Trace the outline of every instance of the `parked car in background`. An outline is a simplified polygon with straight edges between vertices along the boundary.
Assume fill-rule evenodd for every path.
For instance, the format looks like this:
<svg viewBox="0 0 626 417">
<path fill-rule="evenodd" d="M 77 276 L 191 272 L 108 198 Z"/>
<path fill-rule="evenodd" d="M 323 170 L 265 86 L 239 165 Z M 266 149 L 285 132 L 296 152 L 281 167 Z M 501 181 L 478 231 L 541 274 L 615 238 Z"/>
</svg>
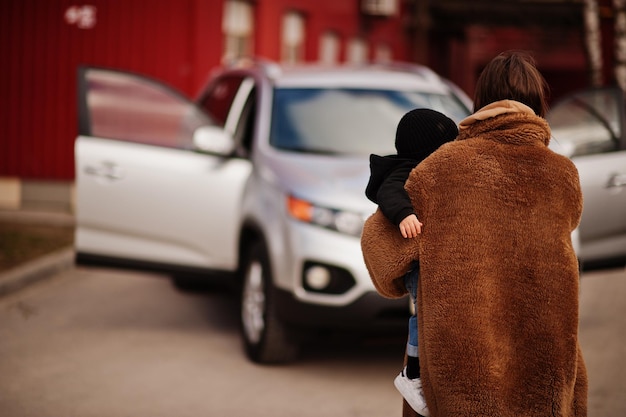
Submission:
<svg viewBox="0 0 626 417">
<path fill-rule="evenodd" d="M 75 246 L 77 263 L 145 268 L 176 274 L 193 272 L 209 277 L 221 276 L 241 283 L 241 324 L 246 353 L 252 361 L 263 363 L 293 361 L 302 339 L 295 336 L 317 328 L 368 328 L 391 320 L 404 328 L 408 311 L 408 300 L 387 300 L 376 294 L 363 261 L 360 246 L 361 225 L 376 208 L 363 194 L 369 177 L 369 154 L 394 154 L 395 127 L 404 113 L 419 106 L 439 110 L 458 122 L 469 114 L 469 99 L 456 87 L 425 67 L 399 64 L 334 67 L 282 67 L 274 63 L 250 62 L 246 65 L 219 70 L 193 102 L 155 80 L 134 74 L 99 68 L 82 68 L 79 72 L 79 134 L 75 144 L 77 205 Z"/>
<path fill-rule="evenodd" d="M 554 105 L 547 116 L 553 135 L 551 146 L 554 150 L 571 158 L 579 170 L 584 202 L 582 217 L 578 231 L 579 243 L 579 255 L 583 269 L 589 269 L 626 264 L 626 111 L 623 91 L 616 87 L 586 89 L 567 96 Z"/>
</svg>

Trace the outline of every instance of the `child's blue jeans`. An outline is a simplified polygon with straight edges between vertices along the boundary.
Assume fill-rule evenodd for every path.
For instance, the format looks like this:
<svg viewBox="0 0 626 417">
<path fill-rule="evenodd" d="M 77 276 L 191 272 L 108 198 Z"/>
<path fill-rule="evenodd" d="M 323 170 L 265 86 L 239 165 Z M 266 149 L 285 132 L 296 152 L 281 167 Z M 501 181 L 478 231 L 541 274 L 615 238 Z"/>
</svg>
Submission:
<svg viewBox="0 0 626 417">
<path fill-rule="evenodd" d="M 415 263 L 412 268 L 404 277 L 404 283 L 410 297 L 411 302 L 413 305 L 415 313 L 410 317 L 408 327 L 409 338 L 407 344 L 407 356 L 418 357 L 418 338 L 417 309 L 417 286 L 419 274 L 419 267 L 417 263 Z"/>
</svg>

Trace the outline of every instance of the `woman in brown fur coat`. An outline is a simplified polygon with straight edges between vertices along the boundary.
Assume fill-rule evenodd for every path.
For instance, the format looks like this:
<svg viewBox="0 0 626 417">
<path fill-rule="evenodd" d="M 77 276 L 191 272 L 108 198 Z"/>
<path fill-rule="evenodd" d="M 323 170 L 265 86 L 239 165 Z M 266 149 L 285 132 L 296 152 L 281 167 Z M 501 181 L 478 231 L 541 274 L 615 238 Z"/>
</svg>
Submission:
<svg viewBox="0 0 626 417">
<path fill-rule="evenodd" d="M 420 277 L 418 294 L 419 344 L 424 394 L 432 417 L 450 416 L 539 417 L 587 416 L 587 382 L 586 371 L 578 340 L 578 264 L 571 240 L 571 233 L 578 225 L 582 209 L 582 198 L 577 170 L 570 160 L 549 150 L 550 130 L 545 119 L 545 82 L 528 56 L 515 53 L 504 53 L 495 58 L 484 70 L 477 83 L 473 115 L 461 122 L 459 138 L 444 145 L 412 171 L 405 187 L 424 226 L 418 239 L 404 239 L 378 210 L 366 223 L 361 241 L 364 259 L 376 288 L 383 296 L 396 298 L 406 295 L 401 279 L 413 260 L 420 260 Z M 415 415 L 406 405 L 403 415 Z"/>
</svg>

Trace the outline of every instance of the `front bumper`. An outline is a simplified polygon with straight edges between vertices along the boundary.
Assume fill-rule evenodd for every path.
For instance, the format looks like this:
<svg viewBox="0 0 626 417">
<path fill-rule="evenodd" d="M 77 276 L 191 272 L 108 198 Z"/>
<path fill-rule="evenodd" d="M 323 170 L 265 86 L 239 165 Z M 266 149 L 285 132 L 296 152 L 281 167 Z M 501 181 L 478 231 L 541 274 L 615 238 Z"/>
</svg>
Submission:
<svg viewBox="0 0 626 417">
<path fill-rule="evenodd" d="M 274 293 L 277 309 L 280 319 L 285 323 L 295 325 L 328 328 L 371 329 L 382 328 L 386 329 L 397 328 L 406 328 L 406 324 L 410 314 L 408 297 L 397 299 L 385 299 L 373 291 L 365 293 L 350 304 L 339 306 L 334 306 L 308 303 L 297 299 L 294 295 L 287 291 L 275 288 Z"/>
</svg>

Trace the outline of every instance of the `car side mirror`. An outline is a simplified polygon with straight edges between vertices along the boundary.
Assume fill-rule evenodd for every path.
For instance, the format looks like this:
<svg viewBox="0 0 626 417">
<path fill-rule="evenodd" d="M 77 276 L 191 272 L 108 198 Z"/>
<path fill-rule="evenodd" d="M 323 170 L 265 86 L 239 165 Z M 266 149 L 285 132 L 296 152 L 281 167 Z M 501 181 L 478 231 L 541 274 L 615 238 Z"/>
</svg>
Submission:
<svg viewBox="0 0 626 417">
<path fill-rule="evenodd" d="M 235 148 L 235 142 L 231 135 L 221 128 L 216 126 L 201 126 L 194 131 L 193 136 L 193 143 L 196 150 L 203 152 L 211 153 L 225 156 L 232 154 Z"/>
</svg>

